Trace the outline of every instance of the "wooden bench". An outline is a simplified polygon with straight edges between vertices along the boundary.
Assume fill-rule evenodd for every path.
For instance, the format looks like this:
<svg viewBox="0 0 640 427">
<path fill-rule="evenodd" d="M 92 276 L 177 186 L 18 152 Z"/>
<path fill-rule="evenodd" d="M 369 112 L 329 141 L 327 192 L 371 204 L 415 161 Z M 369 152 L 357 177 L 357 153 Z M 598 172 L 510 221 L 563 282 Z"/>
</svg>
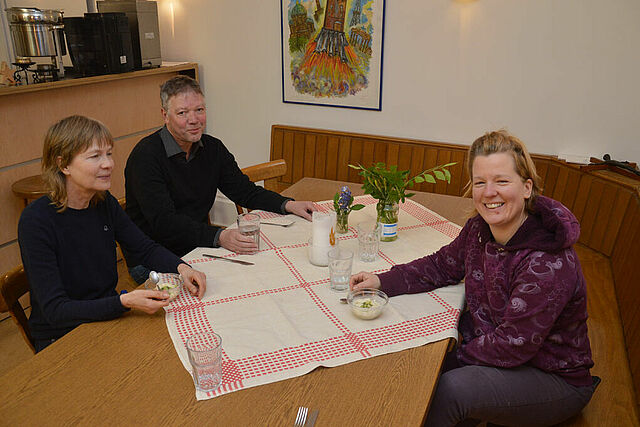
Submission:
<svg viewBox="0 0 640 427">
<path fill-rule="evenodd" d="M 581 224 L 581 235 L 577 249 L 588 284 L 589 332 L 595 364 L 592 374 L 600 376 L 603 380 L 592 400 L 580 416 L 562 425 L 637 426 L 640 389 L 640 313 L 636 306 L 640 298 L 640 270 L 636 265 L 640 252 L 640 182 L 608 171 L 587 171 L 576 165 L 566 163 L 553 156 L 532 154 L 533 159 L 544 184 L 543 194 L 560 201 L 573 211 Z M 276 190 L 281 191 L 305 176 L 361 183 L 361 178 L 347 165 L 360 163 L 366 165 L 380 161 L 410 170 L 413 175 L 433 166 L 450 162 L 459 162 L 449 169 L 452 175 L 451 183 L 418 184 L 415 190 L 462 196 L 468 179 L 465 166 L 468 146 L 446 143 L 277 125 L 273 125 L 271 135 L 270 159 L 284 159 L 289 166 L 285 175 L 278 179 Z"/>
</svg>

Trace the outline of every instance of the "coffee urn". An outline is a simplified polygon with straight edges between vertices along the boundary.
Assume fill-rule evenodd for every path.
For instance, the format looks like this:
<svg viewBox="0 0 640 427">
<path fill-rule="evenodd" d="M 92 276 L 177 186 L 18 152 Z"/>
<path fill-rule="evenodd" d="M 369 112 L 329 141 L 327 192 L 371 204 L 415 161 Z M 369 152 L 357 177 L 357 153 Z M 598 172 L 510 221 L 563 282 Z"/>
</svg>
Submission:
<svg viewBox="0 0 640 427">
<path fill-rule="evenodd" d="M 64 38 L 63 12 L 58 10 L 44 10 L 28 7 L 12 7 L 5 9 L 9 23 L 11 37 L 17 58 L 17 62 L 24 62 L 26 58 L 37 57 L 50 57 L 54 68 L 57 72 L 57 78 L 62 78 L 64 74 L 64 68 L 61 57 L 66 54 Z"/>
</svg>

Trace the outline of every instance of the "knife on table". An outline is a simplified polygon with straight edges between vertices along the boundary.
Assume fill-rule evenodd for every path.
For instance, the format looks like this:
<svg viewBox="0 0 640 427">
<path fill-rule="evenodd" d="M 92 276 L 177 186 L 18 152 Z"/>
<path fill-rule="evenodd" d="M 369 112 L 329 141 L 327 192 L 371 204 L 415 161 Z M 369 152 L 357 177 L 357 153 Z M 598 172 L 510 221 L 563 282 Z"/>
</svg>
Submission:
<svg viewBox="0 0 640 427">
<path fill-rule="evenodd" d="M 240 264 L 245 265 L 255 265 L 254 263 L 242 260 L 237 259 L 233 259 L 207 254 L 203 254 L 204 258 L 205 257 L 222 260 L 226 261 Z"/>
</svg>

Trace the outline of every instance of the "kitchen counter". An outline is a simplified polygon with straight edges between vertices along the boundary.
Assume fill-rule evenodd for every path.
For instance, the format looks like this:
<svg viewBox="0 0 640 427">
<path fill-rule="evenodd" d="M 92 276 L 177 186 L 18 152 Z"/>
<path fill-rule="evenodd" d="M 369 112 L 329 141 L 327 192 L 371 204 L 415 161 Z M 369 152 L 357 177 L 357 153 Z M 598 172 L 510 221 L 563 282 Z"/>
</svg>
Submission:
<svg viewBox="0 0 640 427">
<path fill-rule="evenodd" d="M 191 73 L 182 73 L 198 79 L 197 72 L 197 67 L 195 63 L 185 62 L 163 62 L 161 67 L 133 71 L 125 73 L 100 75 L 88 77 L 66 78 L 58 81 L 17 86 L 0 87 L 0 96 L 12 95 L 68 87 L 85 85 L 116 80 L 128 79 L 151 75 L 164 74 L 168 72 L 177 72 L 194 71 Z"/>
</svg>

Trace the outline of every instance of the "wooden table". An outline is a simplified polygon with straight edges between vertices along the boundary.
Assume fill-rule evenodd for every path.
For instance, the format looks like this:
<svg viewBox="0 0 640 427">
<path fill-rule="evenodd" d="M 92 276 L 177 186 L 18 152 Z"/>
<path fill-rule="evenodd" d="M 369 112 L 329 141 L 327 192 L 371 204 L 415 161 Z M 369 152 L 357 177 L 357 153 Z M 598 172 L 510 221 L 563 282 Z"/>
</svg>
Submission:
<svg viewBox="0 0 640 427">
<path fill-rule="evenodd" d="M 450 342 L 446 340 L 329 369 L 320 368 L 304 376 L 232 393 L 205 401 L 196 401 L 192 379 L 181 365 L 167 332 L 162 311 L 151 316 L 138 312 L 130 312 L 118 320 L 83 324 L 31 359 L 0 378 L 0 418 L 5 425 L 65 424 L 100 425 L 116 424 L 247 425 L 292 425 L 299 405 L 320 410 L 316 426 L 351 425 L 420 425 L 424 419 L 441 364 Z M 304 178 L 283 193 L 289 196 L 302 199 L 329 200 L 340 187 L 340 182 Z M 469 210 L 470 200 L 447 196 L 420 193 L 415 199 L 442 214 L 447 211 L 457 223 L 464 222 L 464 212 Z M 352 185 L 353 194 L 361 194 L 360 186 Z"/>
</svg>

